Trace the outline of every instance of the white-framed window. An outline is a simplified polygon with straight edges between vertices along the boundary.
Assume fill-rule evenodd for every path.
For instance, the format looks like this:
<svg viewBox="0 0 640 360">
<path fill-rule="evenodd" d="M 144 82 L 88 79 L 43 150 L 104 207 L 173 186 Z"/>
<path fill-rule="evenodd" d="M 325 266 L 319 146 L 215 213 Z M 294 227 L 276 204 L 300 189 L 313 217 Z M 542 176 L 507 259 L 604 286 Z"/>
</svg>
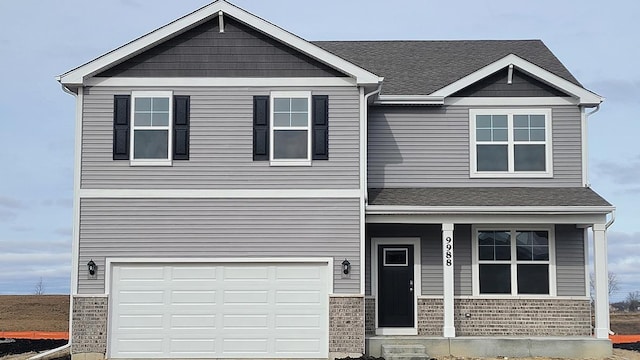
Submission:
<svg viewBox="0 0 640 360">
<path fill-rule="evenodd" d="M 132 165 L 171 165 L 172 143 L 172 120 L 173 112 L 172 91 L 134 91 L 131 95 L 132 100 L 131 113 L 131 145 L 130 160 Z"/>
<path fill-rule="evenodd" d="M 272 165 L 311 165 L 311 92 L 271 92 L 270 101 L 270 161 Z"/>
<path fill-rule="evenodd" d="M 552 227 L 542 227 L 520 226 L 512 227 L 502 226 L 476 227 L 473 232 L 472 250 L 473 264 L 473 294 L 477 296 L 514 296 L 518 295 L 531 296 L 556 295 L 555 283 L 555 244 L 553 231 Z"/>
<path fill-rule="evenodd" d="M 551 109 L 470 109 L 469 113 L 470 117 L 470 177 L 553 177 L 551 124 L 552 114 Z"/>
</svg>

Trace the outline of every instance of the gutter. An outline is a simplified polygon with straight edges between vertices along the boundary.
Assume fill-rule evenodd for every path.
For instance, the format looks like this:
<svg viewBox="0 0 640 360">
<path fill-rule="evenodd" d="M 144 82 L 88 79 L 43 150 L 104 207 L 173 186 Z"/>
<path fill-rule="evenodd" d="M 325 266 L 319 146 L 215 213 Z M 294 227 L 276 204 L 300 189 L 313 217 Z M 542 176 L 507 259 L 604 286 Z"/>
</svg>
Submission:
<svg viewBox="0 0 640 360">
<path fill-rule="evenodd" d="M 444 105 L 444 96 L 417 95 L 381 95 L 375 102 L 376 105 Z"/>
<path fill-rule="evenodd" d="M 365 208 L 368 204 L 368 170 L 367 166 L 368 162 L 368 99 L 372 96 L 380 93 L 382 85 L 381 82 L 376 89 L 369 93 L 364 95 L 364 119 L 363 117 L 364 125 L 362 138 L 363 144 L 363 152 L 364 154 L 362 162 L 362 172 L 363 182 L 364 200 Z"/>
<path fill-rule="evenodd" d="M 595 108 L 595 109 L 587 113 L 582 110 L 583 118 L 582 130 L 581 133 L 583 150 L 582 154 L 583 158 L 582 160 L 583 174 L 583 186 L 590 187 L 588 168 L 588 133 L 587 129 L 588 125 L 588 118 L 592 115 L 599 111 L 600 107 L 599 103 Z"/>
<path fill-rule="evenodd" d="M 397 214 L 401 215 L 422 214 L 512 214 L 516 213 L 525 214 L 598 214 L 614 212 L 615 207 L 611 206 L 575 206 L 569 207 L 565 206 L 549 207 L 499 206 L 494 207 L 488 206 L 471 206 L 467 207 L 457 206 L 442 206 L 438 207 L 412 206 L 380 205 L 368 205 L 365 212 L 369 215 L 392 215 Z"/>
</svg>

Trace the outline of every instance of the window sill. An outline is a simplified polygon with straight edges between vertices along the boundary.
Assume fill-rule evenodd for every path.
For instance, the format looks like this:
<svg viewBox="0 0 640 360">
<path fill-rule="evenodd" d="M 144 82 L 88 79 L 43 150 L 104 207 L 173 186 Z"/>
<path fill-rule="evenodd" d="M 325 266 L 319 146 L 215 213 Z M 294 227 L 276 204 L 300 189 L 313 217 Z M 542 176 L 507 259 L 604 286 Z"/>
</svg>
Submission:
<svg viewBox="0 0 640 360">
<path fill-rule="evenodd" d="M 160 159 L 150 159 L 146 160 L 130 160 L 130 166 L 172 166 L 172 160 Z"/>
<path fill-rule="evenodd" d="M 270 162 L 270 166 L 311 166 L 312 162 L 309 160 L 271 160 Z"/>
<path fill-rule="evenodd" d="M 553 173 L 549 172 L 470 172 L 470 178 L 553 178 Z"/>
</svg>

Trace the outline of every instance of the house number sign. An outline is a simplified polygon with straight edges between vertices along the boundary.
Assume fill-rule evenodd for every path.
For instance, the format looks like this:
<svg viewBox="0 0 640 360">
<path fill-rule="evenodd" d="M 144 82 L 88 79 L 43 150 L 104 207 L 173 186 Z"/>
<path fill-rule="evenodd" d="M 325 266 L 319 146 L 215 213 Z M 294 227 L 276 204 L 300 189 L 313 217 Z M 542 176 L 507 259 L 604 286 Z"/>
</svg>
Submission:
<svg viewBox="0 0 640 360">
<path fill-rule="evenodd" d="M 450 237 L 446 237 L 445 240 L 446 243 L 445 248 L 445 263 L 448 267 L 452 266 L 452 247 L 453 249 L 452 242 L 452 238 Z"/>
</svg>

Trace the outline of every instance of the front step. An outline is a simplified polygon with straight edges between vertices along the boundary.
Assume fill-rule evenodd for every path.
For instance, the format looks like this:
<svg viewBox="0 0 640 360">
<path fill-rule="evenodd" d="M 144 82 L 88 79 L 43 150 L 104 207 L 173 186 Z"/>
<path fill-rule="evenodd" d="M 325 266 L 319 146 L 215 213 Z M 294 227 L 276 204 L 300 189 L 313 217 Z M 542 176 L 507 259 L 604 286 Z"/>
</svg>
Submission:
<svg viewBox="0 0 640 360">
<path fill-rule="evenodd" d="M 425 346 L 417 344 L 415 345 L 382 345 L 382 357 L 386 360 L 428 360 L 429 358 L 426 352 Z"/>
</svg>

